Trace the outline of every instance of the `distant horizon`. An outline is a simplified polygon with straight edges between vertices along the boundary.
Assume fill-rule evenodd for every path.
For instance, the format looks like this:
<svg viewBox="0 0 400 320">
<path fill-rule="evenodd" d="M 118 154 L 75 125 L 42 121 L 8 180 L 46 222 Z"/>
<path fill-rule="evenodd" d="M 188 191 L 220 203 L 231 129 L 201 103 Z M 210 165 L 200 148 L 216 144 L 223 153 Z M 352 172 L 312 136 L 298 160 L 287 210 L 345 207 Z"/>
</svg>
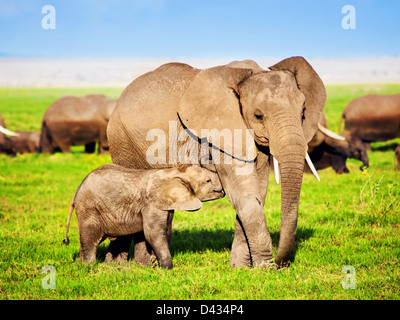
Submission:
<svg viewBox="0 0 400 320">
<path fill-rule="evenodd" d="M 225 64 L 238 59 L 226 58 L 180 58 L 174 59 L 166 58 L 35 58 L 0 57 L 0 87 L 64 87 L 125 86 L 138 76 L 154 69 L 165 63 L 172 62 L 179 62 L 186 63 L 196 68 L 202 69 Z M 307 59 L 326 84 L 375 83 L 400 83 L 400 57 L 372 57 L 366 58 L 315 58 Z M 287 57 L 273 58 L 256 58 L 248 57 L 256 62 L 265 69 Z"/>
</svg>

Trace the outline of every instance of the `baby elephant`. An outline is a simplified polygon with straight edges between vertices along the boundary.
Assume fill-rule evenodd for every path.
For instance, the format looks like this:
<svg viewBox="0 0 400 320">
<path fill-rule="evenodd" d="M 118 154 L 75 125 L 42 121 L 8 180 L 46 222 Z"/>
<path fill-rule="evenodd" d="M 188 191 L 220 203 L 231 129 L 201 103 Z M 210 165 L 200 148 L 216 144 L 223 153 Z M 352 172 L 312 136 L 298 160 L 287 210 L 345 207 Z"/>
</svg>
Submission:
<svg viewBox="0 0 400 320">
<path fill-rule="evenodd" d="M 91 263 L 95 261 L 97 247 L 105 238 L 124 236 L 143 231 L 147 241 L 152 247 L 156 255 L 159 265 L 163 268 L 172 268 L 172 260 L 169 248 L 169 241 L 168 226 L 171 222 L 173 210 L 196 211 L 202 207 L 202 201 L 206 201 L 221 198 L 225 195 L 217 174 L 198 166 L 184 166 L 177 168 L 142 170 L 130 169 L 113 164 L 107 164 L 97 168 L 87 175 L 78 188 L 72 200 L 68 217 L 64 243 L 69 244 L 68 230 L 72 213 L 75 207 L 80 235 L 80 257 L 82 261 Z"/>
</svg>

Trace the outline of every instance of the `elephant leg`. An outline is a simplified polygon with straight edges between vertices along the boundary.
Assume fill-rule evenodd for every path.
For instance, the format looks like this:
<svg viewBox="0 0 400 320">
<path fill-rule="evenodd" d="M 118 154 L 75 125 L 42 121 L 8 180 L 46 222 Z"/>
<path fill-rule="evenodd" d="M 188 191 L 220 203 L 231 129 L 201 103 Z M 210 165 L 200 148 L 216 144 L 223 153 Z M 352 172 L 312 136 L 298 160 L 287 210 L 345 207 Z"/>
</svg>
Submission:
<svg viewBox="0 0 400 320">
<path fill-rule="evenodd" d="M 39 151 L 42 153 L 54 153 L 53 139 L 51 135 L 51 132 L 47 126 L 46 122 L 44 121 L 43 120 L 42 126 L 41 133 L 40 131 Z"/>
<path fill-rule="evenodd" d="M 272 242 L 268 230 L 263 209 L 266 191 L 261 186 L 260 178 L 254 168 L 254 170 L 248 174 L 237 174 L 236 169 L 241 169 L 237 165 L 221 164 L 217 164 L 216 168 L 227 196 L 236 212 L 238 219 L 236 220 L 235 237 L 232 247 L 231 260 L 231 265 L 238 267 L 251 264 L 255 266 L 260 266 L 267 265 L 272 259 Z"/>
<path fill-rule="evenodd" d="M 105 259 L 106 262 L 115 262 L 122 263 L 127 262 L 128 258 L 128 255 L 133 236 L 134 235 L 127 235 L 125 236 L 120 236 L 110 242 L 107 253 Z"/>
<path fill-rule="evenodd" d="M 109 145 L 107 139 L 106 131 L 103 132 L 105 133 L 100 134 L 99 141 L 98 153 L 103 154 L 105 154 L 109 152 Z"/>
<path fill-rule="evenodd" d="M 154 250 L 157 257 L 158 263 L 161 268 L 172 269 L 172 259 L 171 254 L 169 249 L 168 238 L 167 223 L 168 225 L 169 216 L 165 214 L 165 211 L 160 210 L 153 207 L 143 210 L 143 228 L 144 234 L 146 239 Z"/>
<path fill-rule="evenodd" d="M 242 226 L 240 219 L 238 215 L 236 215 L 236 220 L 234 238 L 232 245 L 230 263 L 232 267 L 246 267 L 244 266 L 250 267 L 252 264 L 249 248 L 249 245 Z"/>
<path fill-rule="evenodd" d="M 64 153 L 70 153 L 70 145 L 64 145 L 60 146 L 61 151 Z"/>
<path fill-rule="evenodd" d="M 95 152 L 96 142 L 92 142 L 85 144 L 85 153 L 93 153 Z"/>
<path fill-rule="evenodd" d="M 70 153 L 70 147 L 72 144 L 71 138 L 68 136 L 66 135 L 69 133 L 62 130 L 58 130 L 60 131 L 55 131 L 52 136 L 53 138 L 53 146 L 55 147 L 55 151 L 57 151 L 58 147 L 63 153 Z"/>
<path fill-rule="evenodd" d="M 82 262 L 91 263 L 95 262 L 96 255 L 96 251 L 98 246 L 101 242 L 103 238 L 104 234 L 99 226 L 92 223 L 87 222 L 80 226 L 80 257 Z"/>
<path fill-rule="evenodd" d="M 152 247 L 148 241 L 146 241 L 143 230 L 142 232 L 135 233 L 134 236 L 135 249 L 134 254 L 135 262 L 142 265 L 148 266 L 152 266 L 154 262 L 157 258 L 155 253 Z M 167 219 L 166 232 L 168 245 L 170 244 L 172 231 L 172 222 L 174 211 L 168 211 Z"/>
<path fill-rule="evenodd" d="M 151 246 L 146 240 L 143 231 L 136 233 L 133 235 L 134 243 L 134 255 L 135 263 L 146 266 L 151 266 L 156 259 L 156 256 Z"/>
<path fill-rule="evenodd" d="M 236 267 L 251 266 L 252 264 L 249 248 L 249 246 L 242 224 L 238 215 L 236 215 L 235 232 L 234 239 L 232 244 L 231 255 L 231 266 Z M 263 207 L 264 205 L 268 186 L 269 168 L 269 157 L 265 153 L 259 152 L 257 158 L 257 162 L 256 169 L 259 181 L 259 190 L 261 194 L 261 200 Z"/>
</svg>

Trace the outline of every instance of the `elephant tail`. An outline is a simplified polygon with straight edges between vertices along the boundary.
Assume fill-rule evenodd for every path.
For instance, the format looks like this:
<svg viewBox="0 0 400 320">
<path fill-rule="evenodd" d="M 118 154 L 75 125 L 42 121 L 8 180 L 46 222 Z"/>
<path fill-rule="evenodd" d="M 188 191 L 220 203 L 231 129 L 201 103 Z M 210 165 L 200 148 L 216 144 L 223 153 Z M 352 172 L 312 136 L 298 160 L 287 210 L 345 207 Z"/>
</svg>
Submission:
<svg viewBox="0 0 400 320">
<path fill-rule="evenodd" d="M 38 148 L 40 153 L 51 153 L 52 151 L 52 145 L 51 141 L 49 128 L 48 128 L 45 120 L 43 120 L 42 125 L 41 131 L 40 133 L 39 144 Z"/>
<path fill-rule="evenodd" d="M 90 174 L 88 174 L 83 180 L 77 189 L 75 193 L 71 202 L 70 208 L 67 220 L 66 230 L 64 239 L 63 240 L 63 244 L 68 245 L 69 245 L 68 230 L 69 230 L 70 222 L 73 211 L 75 208 L 75 200 L 78 193 L 83 184 Z"/>
<path fill-rule="evenodd" d="M 73 210 L 74 210 L 75 206 L 75 200 L 76 192 L 71 202 L 70 208 L 67 220 L 66 230 L 65 235 L 63 242 L 65 245 L 69 245 L 68 230 L 69 230 L 70 222 Z"/>
</svg>

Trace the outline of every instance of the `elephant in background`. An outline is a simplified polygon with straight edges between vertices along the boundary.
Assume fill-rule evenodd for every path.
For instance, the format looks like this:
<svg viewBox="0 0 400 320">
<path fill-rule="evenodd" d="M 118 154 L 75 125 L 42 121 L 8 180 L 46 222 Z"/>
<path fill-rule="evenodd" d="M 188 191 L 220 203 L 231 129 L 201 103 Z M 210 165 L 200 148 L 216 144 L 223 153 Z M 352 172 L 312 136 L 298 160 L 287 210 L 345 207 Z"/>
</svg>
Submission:
<svg viewBox="0 0 400 320">
<path fill-rule="evenodd" d="M 289 259 L 295 240 L 301 187 L 308 145 L 316 133 L 320 117 L 326 101 L 326 93 L 323 81 L 303 57 L 290 57 L 265 70 L 259 67 L 256 62 L 250 60 L 234 62 L 230 64 L 201 70 L 182 63 L 169 63 L 137 78 L 124 90 L 112 115 L 107 130 L 110 151 L 113 163 L 129 168 L 154 168 L 173 167 L 179 165 L 175 160 L 176 152 L 187 146 L 178 143 L 174 132 L 170 132 L 171 124 L 177 124 L 179 132 L 186 131 L 188 136 L 203 152 L 197 152 L 197 162 L 218 174 L 225 192 L 236 213 L 235 237 L 232 244 L 231 265 L 237 267 L 253 265 L 267 267 L 284 265 Z M 281 229 L 277 255 L 273 260 L 271 238 L 267 226 L 263 208 L 268 185 L 269 170 L 272 159 L 281 178 Z M 155 129 L 165 133 L 157 138 L 165 138 L 166 144 L 160 143 L 161 152 L 168 161 L 150 161 L 148 156 L 154 145 L 152 135 Z M 224 139 L 223 147 L 208 134 L 214 129 L 235 137 L 238 132 L 243 133 L 250 132 L 250 140 L 241 135 L 238 140 Z M 146 255 L 146 243 L 142 241 L 135 243 L 135 254 Z M 212 161 L 204 163 L 203 156 L 207 151 Z M 222 163 L 215 160 L 218 155 L 225 159 Z"/>
<path fill-rule="evenodd" d="M 345 173 L 349 173 L 346 163 L 347 158 L 352 158 L 363 161 L 363 165 L 369 166 L 367 151 L 365 145 L 359 141 L 353 139 L 349 140 L 326 129 L 326 120 L 324 114 L 321 114 L 318 130 L 316 134 L 308 146 L 308 151 L 311 159 L 316 169 L 320 170 L 331 167 L 339 174 Z M 309 167 L 305 167 L 306 172 L 310 173 Z"/>
<path fill-rule="evenodd" d="M 352 143 L 363 145 L 366 150 L 369 146 L 369 142 L 384 141 L 400 137 L 400 94 L 390 95 L 383 95 L 371 94 L 365 96 L 359 97 L 353 100 L 347 105 L 342 114 L 339 127 L 340 132 L 344 120 L 344 127 L 343 136 Z M 367 155 L 364 166 L 369 166 Z"/>
<path fill-rule="evenodd" d="M 13 132 L 6 129 L 4 120 L 0 114 L 0 153 L 4 153 L 14 155 L 18 153 L 29 153 L 38 152 L 39 146 L 40 132 L 20 131 Z"/>
<path fill-rule="evenodd" d="M 98 153 L 104 153 L 108 151 L 108 145 L 106 133 L 106 128 L 117 101 L 104 95 L 88 95 L 84 97 L 67 96 L 57 100 L 48 108 L 43 117 L 40 140 L 40 152 L 45 153 L 53 153 L 57 151 L 70 152 L 70 147 L 76 145 L 85 145 L 85 152 L 91 153 L 95 152 L 96 142 L 98 143 Z"/>
</svg>

